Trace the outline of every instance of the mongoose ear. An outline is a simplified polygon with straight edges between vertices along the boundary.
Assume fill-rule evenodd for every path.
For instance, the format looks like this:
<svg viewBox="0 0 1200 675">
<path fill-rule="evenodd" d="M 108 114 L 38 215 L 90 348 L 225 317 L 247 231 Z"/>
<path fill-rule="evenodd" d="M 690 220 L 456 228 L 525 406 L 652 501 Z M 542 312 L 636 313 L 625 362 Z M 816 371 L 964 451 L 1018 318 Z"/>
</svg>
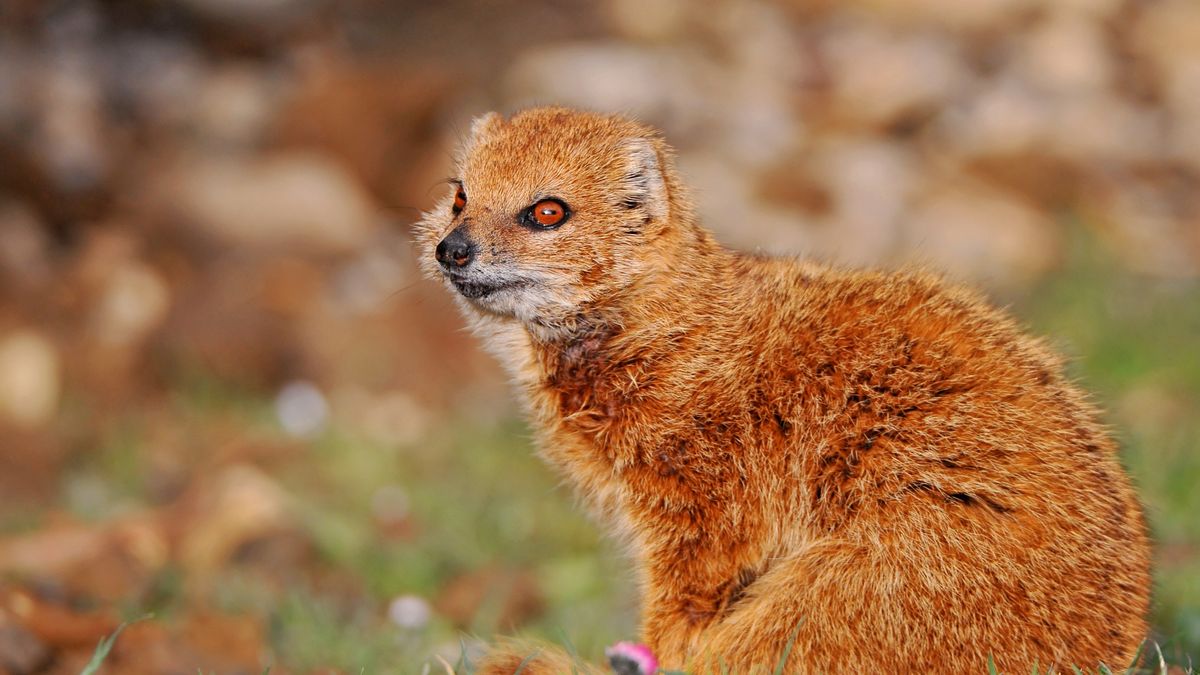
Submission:
<svg viewBox="0 0 1200 675">
<path fill-rule="evenodd" d="M 496 112 L 489 112 L 474 119 L 471 126 L 469 145 L 475 145 L 485 140 L 497 130 L 503 122 L 502 116 Z"/>
<path fill-rule="evenodd" d="M 471 124 L 469 133 L 455 151 L 455 161 L 461 165 L 471 155 L 475 148 L 483 144 L 489 137 L 493 136 L 503 123 L 503 119 L 499 113 L 489 112 L 475 118 Z"/>
<path fill-rule="evenodd" d="M 635 138 L 625 141 L 623 148 L 626 160 L 623 181 L 624 194 L 620 203 L 628 209 L 643 208 L 650 217 L 657 219 L 667 216 L 669 204 L 667 186 L 658 150 L 650 139 L 643 138 Z"/>
</svg>

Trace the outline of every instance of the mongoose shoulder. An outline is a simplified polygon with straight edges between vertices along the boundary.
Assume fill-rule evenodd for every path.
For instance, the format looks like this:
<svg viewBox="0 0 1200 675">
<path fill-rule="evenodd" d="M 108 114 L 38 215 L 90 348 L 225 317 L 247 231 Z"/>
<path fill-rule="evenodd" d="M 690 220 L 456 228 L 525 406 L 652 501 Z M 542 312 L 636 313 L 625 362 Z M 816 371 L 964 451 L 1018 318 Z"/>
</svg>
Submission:
<svg viewBox="0 0 1200 675">
<path fill-rule="evenodd" d="M 1141 508 L 1092 405 L 1065 377 L 1058 357 L 977 295 L 927 274 L 847 271 L 793 259 L 748 255 L 723 249 L 698 223 L 665 141 L 654 130 L 626 118 L 540 107 L 505 120 L 493 113 L 476 120 L 460 154 L 452 192 L 417 225 L 427 272 L 444 280 L 484 343 L 506 366 L 529 412 L 543 457 L 570 480 L 603 522 L 629 543 L 642 594 L 642 638 L 666 669 L 773 670 L 789 644 L 786 672 L 986 672 L 989 657 L 1007 673 L 1126 663 L 1146 635 L 1149 555 Z M 556 672 L 573 667 L 561 652 L 508 643 L 492 652 L 482 672 Z"/>
</svg>

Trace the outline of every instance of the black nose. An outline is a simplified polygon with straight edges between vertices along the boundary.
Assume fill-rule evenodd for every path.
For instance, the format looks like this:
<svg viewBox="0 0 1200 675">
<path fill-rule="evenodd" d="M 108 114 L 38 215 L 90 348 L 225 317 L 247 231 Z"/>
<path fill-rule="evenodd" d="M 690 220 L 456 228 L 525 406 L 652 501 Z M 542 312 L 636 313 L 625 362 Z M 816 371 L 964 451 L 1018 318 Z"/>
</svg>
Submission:
<svg viewBox="0 0 1200 675">
<path fill-rule="evenodd" d="M 476 246 L 466 235 L 464 227 L 460 226 L 447 235 L 436 247 L 436 257 L 443 267 L 449 269 L 467 266 L 475 257 Z"/>
</svg>

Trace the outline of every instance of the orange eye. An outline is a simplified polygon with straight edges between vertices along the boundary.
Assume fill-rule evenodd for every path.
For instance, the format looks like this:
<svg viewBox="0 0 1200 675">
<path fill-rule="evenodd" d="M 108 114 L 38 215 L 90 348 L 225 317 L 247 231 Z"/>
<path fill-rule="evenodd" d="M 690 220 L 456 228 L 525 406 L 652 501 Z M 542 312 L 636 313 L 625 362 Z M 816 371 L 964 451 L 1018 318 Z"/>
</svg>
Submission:
<svg viewBox="0 0 1200 675">
<path fill-rule="evenodd" d="M 563 203 L 554 199 L 548 199 L 537 202 L 532 208 L 530 214 L 531 219 L 539 226 L 543 228 L 553 228 L 563 223 L 568 215 L 567 209 Z"/>
<path fill-rule="evenodd" d="M 452 212 L 456 214 L 460 213 L 466 205 L 466 195 L 462 186 L 459 186 L 456 192 L 452 208 Z"/>
</svg>

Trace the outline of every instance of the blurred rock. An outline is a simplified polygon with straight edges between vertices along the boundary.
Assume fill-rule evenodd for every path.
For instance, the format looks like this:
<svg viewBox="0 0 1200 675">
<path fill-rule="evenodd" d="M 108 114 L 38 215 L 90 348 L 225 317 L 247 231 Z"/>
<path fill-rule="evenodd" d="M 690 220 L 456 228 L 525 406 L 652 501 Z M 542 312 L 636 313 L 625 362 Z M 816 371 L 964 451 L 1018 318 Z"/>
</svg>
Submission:
<svg viewBox="0 0 1200 675">
<path fill-rule="evenodd" d="M 75 597 L 86 598 L 90 601 L 119 602 L 138 598 L 147 590 L 155 574 L 166 564 L 167 546 L 162 526 L 152 518 L 128 516 L 114 522 L 95 526 L 64 521 L 35 532 L 0 539 L 0 572 L 50 582 Z"/>
<path fill-rule="evenodd" d="M 710 6 L 693 5 L 692 22 L 704 26 L 697 32 L 724 46 L 720 57 L 677 47 L 681 67 L 696 80 L 695 92 L 705 100 L 689 102 L 685 91 L 675 96 L 681 104 L 693 106 L 672 112 L 672 118 L 661 121 L 676 145 L 686 149 L 692 142 L 747 169 L 775 162 L 796 149 L 804 139 L 806 121 L 796 114 L 797 92 L 820 75 L 820 64 L 781 10 L 773 3 L 750 1 L 726 3 Z"/>
<path fill-rule="evenodd" d="M 1112 77 L 1111 49 L 1106 43 L 1103 27 L 1089 17 L 1074 15 L 1059 11 L 1039 23 L 1026 35 L 1015 51 L 1024 79 L 1043 89 L 1061 94 L 1088 93 L 1108 86 Z"/>
<path fill-rule="evenodd" d="M 758 192 L 764 199 L 798 209 L 804 214 L 812 216 L 824 216 L 829 214 L 833 207 L 833 197 L 819 168 L 810 166 L 809 163 L 795 157 L 788 157 L 778 165 L 771 167 L 759 177 Z"/>
<path fill-rule="evenodd" d="M 0 202 L 0 278 L 6 282 L 5 286 L 19 292 L 32 292 L 44 286 L 50 279 L 52 272 L 52 262 L 50 258 L 50 242 L 45 228 L 35 212 L 24 204 L 17 202 Z"/>
<path fill-rule="evenodd" d="M 271 383 L 272 389 L 289 380 L 299 378 L 329 383 L 333 409 L 338 416 L 359 418 L 359 413 L 343 406 L 338 399 L 344 388 L 380 392 L 399 389 L 410 393 L 431 411 L 441 411 L 463 396 L 478 396 L 487 401 L 473 415 L 507 415 L 513 400 L 502 393 L 508 389 L 497 362 L 477 348 L 473 336 L 464 330 L 452 298 L 435 283 L 417 278 L 406 279 L 402 286 L 386 289 L 386 304 L 370 314 L 361 314 L 341 302 L 314 302 L 285 336 L 289 342 L 281 378 Z M 471 386 L 465 389 L 461 384 L 461 377 L 470 378 Z M 247 367 L 260 368 L 252 362 Z"/>
<path fill-rule="evenodd" d="M 1095 193 L 1102 208 L 1096 217 L 1106 225 L 1102 235 L 1117 258 L 1130 267 L 1140 272 L 1162 277 L 1188 278 L 1200 275 L 1200 199 L 1197 195 L 1197 179 L 1172 188 L 1168 181 L 1153 181 L 1137 180 L 1129 176 L 1114 176 L 1105 188 Z"/>
<path fill-rule="evenodd" d="M 266 632 L 261 621 L 247 615 L 234 615 L 209 611 L 199 611 L 190 613 L 177 632 L 178 641 L 183 643 L 191 653 L 196 654 L 193 667 L 202 672 L 262 672 L 269 662 L 263 663 L 268 642 Z M 133 660 L 140 657 L 135 650 L 117 654 Z M 176 658 L 177 663 L 183 659 Z"/>
<path fill-rule="evenodd" d="M 103 227 L 88 228 L 82 231 L 82 236 L 75 249 L 75 258 L 73 267 L 79 294 L 91 296 L 98 290 L 104 289 L 117 270 L 135 260 L 138 256 L 142 242 L 138 234 L 130 229 L 127 223 L 112 222 Z"/>
<path fill-rule="evenodd" d="M 27 61 L 27 53 L 8 41 L 0 43 L 0 128 L 8 128 L 12 126 L 23 116 L 24 108 L 23 102 L 25 98 L 22 94 L 22 82 L 25 70 L 28 66 Z"/>
<path fill-rule="evenodd" d="M 812 162 L 826 172 L 826 180 L 833 202 L 830 227 L 822 247 L 825 254 L 835 256 L 836 260 L 862 264 L 877 264 L 887 256 L 895 245 L 899 220 L 915 187 L 914 182 L 919 173 L 914 156 L 901 144 L 883 141 L 832 139 L 817 150 Z"/>
<path fill-rule="evenodd" d="M 1177 116 L 1170 131 L 1166 145 L 1170 149 L 1170 157 L 1189 167 L 1195 174 L 1200 175 L 1200 112 L 1194 115 Z M 1200 84 L 1200 76 L 1196 79 Z"/>
<path fill-rule="evenodd" d="M 124 346 L 140 341 L 152 330 L 158 327 L 165 319 L 170 303 L 170 292 L 161 276 L 152 268 L 137 261 L 129 261 L 116 268 L 105 282 L 92 316 L 93 329 L 101 343 L 113 346 Z"/>
<path fill-rule="evenodd" d="M 293 590 L 296 583 L 312 583 L 315 576 L 320 584 L 327 584 L 330 576 L 343 575 L 347 578 L 343 583 L 345 588 L 335 591 L 346 597 L 361 598 L 365 592 L 349 570 L 339 569 L 330 574 L 320 575 L 325 571 L 323 554 L 308 535 L 298 529 L 275 531 L 268 536 L 256 539 L 241 546 L 228 564 L 253 581 L 260 590 L 278 593 Z"/>
<path fill-rule="evenodd" d="M 1090 166 L 1082 166 L 1059 153 L 1052 155 L 1042 148 L 1010 153 L 986 154 L 956 159 L 962 163 L 949 165 L 956 166 L 963 174 L 977 177 L 982 182 L 1004 192 L 1020 195 L 1044 209 L 1056 210 L 1071 204 L 1080 197 L 1082 185 L 1086 184 Z"/>
<path fill-rule="evenodd" d="M 1200 56 L 1200 6 L 1189 0 L 1163 0 L 1159 2 L 1146 4 L 1137 15 L 1131 34 L 1131 43 L 1137 54 L 1151 60 L 1157 67 L 1166 81 L 1170 84 L 1177 69 L 1189 69 Z"/>
<path fill-rule="evenodd" d="M 78 611 L 63 604 L 46 600 L 29 591 L 18 588 L 0 589 L 0 606 L 18 621 L 43 644 L 52 648 L 85 647 L 92 650 L 98 642 L 117 628 L 118 622 L 112 612 L 100 611 Z"/>
<path fill-rule="evenodd" d="M 143 129 L 147 136 L 159 142 L 175 144 L 199 127 L 199 134 L 203 135 L 205 127 L 195 121 L 198 115 L 202 120 L 205 106 L 197 106 L 197 96 L 202 96 L 213 77 L 219 78 L 223 68 L 214 73 L 197 45 L 168 34 L 129 32 L 112 41 L 102 53 L 108 61 L 114 98 Z"/>
<path fill-rule="evenodd" d="M 263 139 L 275 113 L 274 88 L 261 68 L 256 68 L 248 64 L 236 64 L 217 69 L 205 78 L 201 84 L 192 109 L 192 119 L 198 133 L 209 142 L 225 147 L 242 148 L 252 147 Z"/>
<path fill-rule="evenodd" d="M 253 27 L 267 27 L 273 24 L 290 24 L 305 17 L 324 4 L 324 0 L 174 0 L 207 18 L 233 24 L 243 25 L 248 24 Z"/>
<path fill-rule="evenodd" d="M 607 4 L 608 13 L 618 31 L 633 38 L 652 41 L 661 41 L 676 35 L 686 27 L 687 5 L 686 0 L 615 0 Z"/>
<path fill-rule="evenodd" d="M 920 197 L 905 226 L 910 258 L 948 272 L 954 278 L 982 283 L 994 289 L 1010 291 L 1024 287 L 1041 276 L 1058 260 L 1061 244 L 1055 228 L 1041 212 L 1013 197 L 975 186 L 949 185 L 939 187 Z"/>
<path fill-rule="evenodd" d="M 103 530 L 72 523 L 60 523 L 55 525 L 44 527 L 35 532 L 0 538 L 0 571 L 6 574 L 17 574 L 26 575 L 43 574 L 54 577 L 64 576 L 74 567 L 98 556 L 106 544 L 106 535 Z"/>
<path fill-rule="evenodd" d="M 290 315 L 273 311 L 274 293 L 270 279 L 275 273 L 276 266 L 258 257 L 245 255 L 209 261 L 196 276 L 174 290 L 172 308 L 163 329 L 154 334 L 151 351 L 162 358 L 161 367 L 166 374 L 183 375 L 200 363 L 211 378 L 265 392 L 275 389 L 284 381 L 299 376 L 298 369 L 306 365 L 294 334 Z M 304 305 L 293 309 L 290 314 L 310 312 L 312 298 L 304 299 L 287 290 L 288 298 Z M 283 285 L 305 282 L 285 272 Z"/>
<path fill-rule="evenodd" d="M 368 239 L 378 220 L 375 206 L 361 186 L 337 164 L 320 155 L 308 153 L 282 153 L 265 157 L 239 160 L 210 158 L 181 163 L 176 166 L 168 183 L 165 203 L 182 218 L 220 240 L 235 246 L 290 247 L 332 253 L 346 253 L 361 247 Z"/>
<path fill-rule="evenodd" d="M 970 2 L 959 2 L 955 0 L 854 0 L 850 6 L 865 9 L 888 22 L 909 25 L 932 25 L 954 30 L 965 30 L 1002 29 L 1041 4 L 1041 0 L 977 0 Z M 806 4 L 800 0 L 790 0 L 795 4 Z"/>
<path fill-rule="evenodd" d="M 301 317 L 312 310 L 315 303 L 321 302 L 324 296 L 327 270 L 313 261 L 300 256 L 285 255 L 270 257 L 258 263 L 258 296 L 262 309 L 277 315 L 290 318 Z M 372 248 L 361 252 L 360 256 L 370 255 Z"/>
<path fill-rule="evenodd" d="M 105 527 L 103 545 L 95 556 L 77 565 L 63 576 L 60 581 L 63 587 L 74 596 L 86 598 L 90 601 L 115 605 L 144 598 L 155 582 L 155 577 L 168 562 L 168 544 L 163 526 L 156 518 L 127 516 Z"/>
<path fill-rule="evenodd" d="M 442 590 L 434 604 L 439 613 L 445 616 L 460 628 L 469 628 L 502 631 L 508 632 L 537 617 L 543 611 L 544 601 L 537 581 L 529 571 L 514 571 L 488 567 L 461 575 L 450 581 Z"/>
<path fill-rule="evenodd" d="M 1056 152 L 1081 165 L 1088 167 L 1113 163 L 1153 163 L 1164 155 L 1165 141 L 1161 116 L 1145 107 L 1135 105 L 1123 99 L 1103 94 L 1092 96 L 1078 96 L 1059 102 L 1055 107 L 1055 128 L 1059 130 L 1050 140 L 1052 144 L 1045 150 Z"/>
<path fill-rule="evenodd" d="M 827 34 L 823 42 L 833 84 L 835 113 L 840 118 L 876 129 L 905 120 L 907 116 L 928 114 L 956 96 L 967 82 L 963 56 L 949 39 L 935 33 L 898 34 L 883 27 L 866 24 L 850 24 L 847 28 Z"/>
<path fill-rule="evenodd" d="M 779 167 L 762 176 L 761 194 L 802 211 L 778 222 L 776 226 L 782 230 L 804 230 L 809 238 L 787 253 L 798 252 L 840 262 L 867 265 L 881 263 L 889 258 L 897 244 L 899 223 L 908 206 L 920 174 L 917 158 L 902 144 L 878 139 L 860 139 L 856 136 L 828 136 L 825 140 L 782 162 Z M 780 232 L 756 231 L 753 236 L 776 241 L 782 239 Z"/>
<path fill-rule="evenodd" d="M 61 192 L 72 195 L 81 195 L 101 189 L 109 179 L 113 158 L 110 149 L 110 135 L 103 108 L 103 80 L 95 70 L 96 64 L 86 52 L 74 49 L 57 54 L 58 58 L 42 63 L 43 69 L 36 79 L 38 84 L 33 93 L 34 100 L 38 102 L 39 113 L 34 133 L 30 140 L 33 153 Z"/>
<path fill-rule="evenodd" d="M 387 445 L 411 445 L 420 441 L 428 432 L 432 420 L 430 411 L 409 391 L 395 390 L 375 394 L 360 388 L 348 388 L 339 392 L 335 402 L 335 410 L 354 428 L 360 430 L 375 442 Z"/>
<path fill-rule="evenodd" d="M 0 420 L 0 492 L 4 497 L 3 507 L 18 513 L 30 507 L 48 507 L 61 497 L 58 489 L 68 453 L 61 431 L 52 424 L 32 428 Z"/>
<path fill-rule="evenodd" d="M 294 524 L 284 491 L 275 481 L 258 469 L 247 465 L 232 465 L 195 485 L 183 499 L 176 515 L 177 519 L 171 525 L 179 562 L 194 582 L 203 585 L 212 579 L 213 574 L 228 562 L 240 548 L 278 532 L 290 530 Z"/>
<path fill-rule="evenodd" d="M 811 252 L 818 248 L 818 234 L 812 226 L 814 222 L 797 211 L 781 207 L 760 198 L 760 188 L 750 181 L 756 178 L 712 153 L 694 152 L 680 158 L 681 171 L 686 175 L 698 198 L 699 214 L 706 227 L 712 229 L 722 243 L 743 250 L 756 250 L 780 253 Z"/>
<path fill-rule="evenodd" d="M 939 145 L 950 153 L 968 155 L 989 155 L 1040 152 L 1042 143 L 1052 135 L 1049 129 L 1051 113 L 1048 103 L 1027 84 L 1018 78 L 1006 75 L 987 80 L 977 87 L 974 95 L 959 105 L 947 108 L 939 118 L 936 130 L 945 137 Z"/>
<path fill-rule="evenodd" d="M 1170 114 L 1171 140 L 1167 148 L 1168 156 L 1189 165 L 1194 173 L 1200 174 L 1200 53 L 1192 53 L 1186 56 L 1181 51 L 1180 56 L 1165 67 L 1167 109 Z M 1200 35 L 1199 24 L 1193 30 Z M 1200 24 L 1199 18 L 1195 23 Z"/>
<path fill-rule="evenodd" d="M 1093 20 L 1101 21 L 1112 17 L 1124 4 L 1123 0 L 1059 0 L 1053 7 L 1060 12 L 1077 14 L 1085 16 Z"/>
<path fill-rule="evenodd" d="M 519 56 L 506 71 L 503 87 L 516 106 L 522 107 L 548 101 L 570 106 L 603 111 L 622 111 L 685 133 L 701 121 L 708 100 L 703 94 L 711 90 L 711 83 L 720 80 L 704 63 L 689 59 L 687 54 L 669 49 L 609 43 L 569 43 L 530 49 Z"/>
<path fill-rule="evenodd" d="M 161 271 L 147 263 L 143 258 L 147 244 L 140 234 L 126 221 L 111 221 L 78 230 L 68 268 L 60 271 L 58 300 L 63 311 L 71 316 L 71 329 L 61 338 L 66 386 L 87 391 L 96 413 L 110 412 L 152 389 L 156 382 L 155 373 L 148 366 L 149 355 L 144 348 L 165 322 L 171 305 L 171 291 Z"/>
<path fill-rule="evenodd" d="M 182 663 L 188 661 L 188 673 L 194 666 L 189 662 L 195 659 L 195 654 L 186 653 L 172 637 L 171 630 L 162 623 L 153 619 L 134 622 L 126 626 L 116 640 L 105 662 L 105 666 L 126 675 L 149 675 L 182 670 Z M 65 671 L 62 675 L 72 675 L 79 670 Z"/>
<path fill-rule="evenodd" d="M 32 632 L 18 622 L 8 609 L 0 607 L 0 672 L 12 675 L 32 675 L 47 663 L 50 657 L 50 651 Z M 0 595 L 4 594 L 4 590 L 0 588 Z"/>
<path fill-rule="evenodd" d="M 461 83 L 462 75 L 434 65 L 415 69 L 409 62 L 384 59 L 350 61 L 344 55 L 332 50 L 314 49 L 299 53 L 296 81 L 290 85 L 272 126 L 277 146 L 292 151 L 308 151 L 335 158 L 385 206 L 406 211 L 427 206 L 433 200 L 429 190 L 445 177 L 450 165 L 444 148 L 455 139 L 447 137 L 447 103 Z"/>
<path fill-rule="evenodd" d="M 386 310 L 388 304 L 398 292 L 412 285 L 419 277 L 412 255 L 411 243 L 398 236 L 392 235 L 378 238 L 375 244 L 365 250 L 356 258 L 348 262 L 337 270 L 332 280 L 335 299 L 354 314 L 377 314 Z"/>
<path fill-rule="evenodd" d="M 0 416 L 17 425 L 32 427 L 48 423 L 58 410 L 60 391 L 60 358 L 54 345 L 40 333 L 29 328 L 0 334 Z"/>
</svg>

